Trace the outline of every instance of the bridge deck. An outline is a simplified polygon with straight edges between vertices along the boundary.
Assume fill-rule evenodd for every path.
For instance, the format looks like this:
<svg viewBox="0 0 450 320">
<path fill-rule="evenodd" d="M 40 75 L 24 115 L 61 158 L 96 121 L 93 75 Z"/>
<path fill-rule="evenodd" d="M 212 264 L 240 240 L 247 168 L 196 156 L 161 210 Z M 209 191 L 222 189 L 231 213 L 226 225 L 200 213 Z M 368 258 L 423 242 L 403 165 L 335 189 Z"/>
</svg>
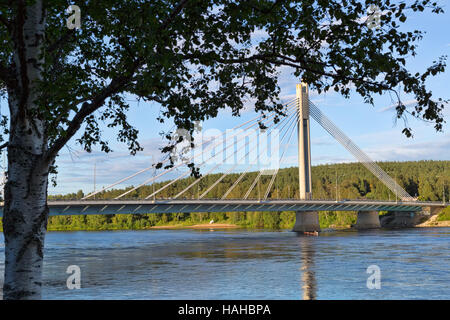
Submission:
<svg viewBox="0 0 450 320">
<path fill-rule="evenodd" d="M 367 210 L 386 211 L 420 211 L 424 208 L 444 208 L 447 204 L 435 202 L 406 202 L 384 201 L 350 200 L 346 201 L 318 200 L 269 200 L 265 201 L 253 200 L 143 200 L 73 200 L 69 201 L 48 201 L 51 216 L 62 215 L 112 214 L 133 214 L 185 212 L 183 213 L 196 212 L 222 212 L 257 211 L 359 211 Z M 0 207 L 0 216 L 3 216 L 3 205 L 1 202 Z"/>
</svg>

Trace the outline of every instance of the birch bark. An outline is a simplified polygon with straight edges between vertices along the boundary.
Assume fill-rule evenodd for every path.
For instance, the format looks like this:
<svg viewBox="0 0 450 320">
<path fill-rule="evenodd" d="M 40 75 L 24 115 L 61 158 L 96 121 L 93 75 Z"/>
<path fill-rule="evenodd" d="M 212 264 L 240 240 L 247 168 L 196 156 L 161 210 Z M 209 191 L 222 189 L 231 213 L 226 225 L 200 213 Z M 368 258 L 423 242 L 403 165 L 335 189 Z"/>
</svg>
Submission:
<svg viewBox="0 0 450 320">
<path fill-rule="evenodd" d="M 42 0 L 36 0 L 33 5 L 19 4 L 18 22 L 14 28 L 14 70 L 17 81 L 15 86 L 8 88 L 8 101 L 11 120 L 8 147 L 8 178 L 5 188 L 5 199 L 3 225 L 5 240 L 5 262 L 4 299 L 40 299 L 41 295 L 44 240 L 48 216 L 47 197 L 48 174 L 49 168 L 43 156 L 47 148 L 47 144 L 45 132 L 45 120 L 41 117 L 37 100 L 38 96 L 37 81 L 41 79 L 43 58 L 41 53 L 44 36 L 45 23 Z"/>
</svg>

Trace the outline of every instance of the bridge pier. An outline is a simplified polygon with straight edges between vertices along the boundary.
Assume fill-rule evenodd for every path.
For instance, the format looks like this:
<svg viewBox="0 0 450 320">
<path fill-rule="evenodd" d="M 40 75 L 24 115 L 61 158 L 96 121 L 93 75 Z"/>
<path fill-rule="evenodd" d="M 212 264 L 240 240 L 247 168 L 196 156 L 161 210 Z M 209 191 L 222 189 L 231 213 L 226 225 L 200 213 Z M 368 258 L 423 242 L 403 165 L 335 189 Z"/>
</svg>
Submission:
<svg viewBox="0 0 450 320">
<path fill-rule="evenodd" d="M 297 211 L 296 214 L 296 219 L 295 224 L 292 231 L 297 232 L 312 232 L 316 231 L 319 232 L 320 230 L 320 226 L 318 212 L 316 211 Z"/>
<path fill-rule="evenodd" d="M 427 219 L 427 216 L 419 212 L 407 211 L 390 211 L 380 219 L 381 225 L 384 228 L 411 228 Z"/>
<path fill-rule="evenodd" d="M 380 228 L 381 226 L 379 217 L 379 213 L 376 211 L 358 211 L 357 214 L 357 221 L 354 227 L 354 228 L 359 230 L 370 229 Z"/>
<path fill-rule="evenodd" d="M 297 124 L 298 136 L 298 155 L 299 177 L 299 200 L 312 200 L 311 169 L 311 157 L 310 134 L 309 103 L 309 90 L 306 83 L 301 83 L 296 86 L 297 107 L 299 115 Z M 293 230 L 295 232 L 309 232 L 320 231 L 319 217 L 317 211 L 297 211 L 295 224 Z"/>
</svg>

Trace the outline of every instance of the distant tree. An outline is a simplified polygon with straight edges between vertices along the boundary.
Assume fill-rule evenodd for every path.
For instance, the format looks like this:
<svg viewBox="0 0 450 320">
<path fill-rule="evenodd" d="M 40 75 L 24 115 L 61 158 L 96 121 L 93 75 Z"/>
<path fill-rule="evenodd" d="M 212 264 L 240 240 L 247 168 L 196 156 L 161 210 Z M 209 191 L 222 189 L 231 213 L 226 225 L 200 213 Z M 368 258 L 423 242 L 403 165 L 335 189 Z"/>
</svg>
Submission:
<svg viewBox="0 0 450 320">
<path fill-rule="evenodd" d="M 76 195 L 76 199 L 80 199 L 84 197 L 84 194 L 82 190 L 78 190 L 77 194 Z"/>
<path fill-rule="evenodd" d="M 418 106 L 411 114 L 434 122 L 436 130 L 442 129 L 442 103 L 435 102 L 425 84 L 427 78 L 444 70 L 445 63 L 442 57 L 422 73 L 411 74 L 405 66 L 405 58 L 416 53 L 416 41 L 422 37 L 421 31 L 403 32 L 398 27 L 407 19 L 406 10 L 441 13 L 442 9 L 430 1 L 408 1 L 394 4 L 389 0 L 357 1 L 315 0 L 288 1 L 254 0 L 237 1 L 225 0 L 143 0 L 75 1 L 81 10 L 81 29 L 66 27 L 68 0 L 0 0 L 0 92 L 7 97 L 10 118 L 3 117 L 0 122 L 4 134 L 2 147 L 8 150 L 8 181 L 5 188 L 4 226 L 5 244 L 5 266 L 4 299 L 41 298 L 44 238 L 49 210 L 46 202 L 49 173 L 56 172 L 54 164 L 59 151 L 83 128 L 77 142 L 88 152 L 97 144 L 105 152 L 111 151 L 107 141 L 102 139 L 99 122 L 118 129 L 117 139 L 126 144 L 133 155 L 142 149 L 137 139 L 138 131 L 127 120 L 128 103 L 125 95 L 133 95 L 139 99 L 157 102 L 161 105 L 161 123 L 170 117 L 178 127 L 192 131 L 194 122 L 217 116 L 220 109 L 231 108 L 233 115 L 239 115 L 247 98 L 255 99 L 255 110 L 263 113 L 274 110 L 281 114 L 277 68 L 283 66 L 291 67 L 294 73 L 320 92 L 333 89 L 348 97 L 352 87 L 370 104 L 373 94 L 394 93 L 397 98 L 397 115 L 400 119 L 407 112 L 400 98 L 400 87 L 418 100 Z M 371 28 L 366 24 L 368 7 L 376 4 L 382 13 L 379 28 Z M 164 152 L 172 150 L 174 144 L 168 144 Z M 410 136 L 411 128 L 404 128 L 403 132 Z M 256 38 L 255 33 L 263 34 L 262 38 Z"/>
<path fill-rule="evenodd" d="M 419 188 L 419 195 L 420 193 L 419 199 L 425 201 L 434 201 L 438 200 L 438 198 L 435 193 L 434 190 L 434 189 L 428 178 L 424 178 Z"/>
</svg>

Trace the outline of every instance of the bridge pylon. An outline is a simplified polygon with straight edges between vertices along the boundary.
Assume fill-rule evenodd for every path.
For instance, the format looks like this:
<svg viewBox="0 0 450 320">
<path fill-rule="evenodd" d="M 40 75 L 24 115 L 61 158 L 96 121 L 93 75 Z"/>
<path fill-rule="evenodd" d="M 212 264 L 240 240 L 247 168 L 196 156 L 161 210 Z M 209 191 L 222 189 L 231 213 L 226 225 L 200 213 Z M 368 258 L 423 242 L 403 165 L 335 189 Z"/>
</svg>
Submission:
<svg viewBox="0 0 450 320">
<path fill-rule="evenodd" d="M 298 156 L 299 178 L 299 194 L 300 200 L 308 200 L 312 199 L 311 166 L 311 154 L 310 131 L 309 102 L 309 92 L 308 85 L 302 82 L 302 83 L 296 85 L 296 93 L 298 112 Z M 296 211 L 296 220 L 293 231 L 300 232 L 305 232 L 320 231 L 318 212 L 314 211 Z"/>
<path fill-rule="evenodd" d="M 296 85 L 296 94 L 298 110 L 298 155 L 299 177 L 300 200 L 308 200 L 312 199 L 311 166 L 311 155 L 310 132 L 309 105 L 309 92 L 307 84 L 301 83 Z"/>
</svg>

